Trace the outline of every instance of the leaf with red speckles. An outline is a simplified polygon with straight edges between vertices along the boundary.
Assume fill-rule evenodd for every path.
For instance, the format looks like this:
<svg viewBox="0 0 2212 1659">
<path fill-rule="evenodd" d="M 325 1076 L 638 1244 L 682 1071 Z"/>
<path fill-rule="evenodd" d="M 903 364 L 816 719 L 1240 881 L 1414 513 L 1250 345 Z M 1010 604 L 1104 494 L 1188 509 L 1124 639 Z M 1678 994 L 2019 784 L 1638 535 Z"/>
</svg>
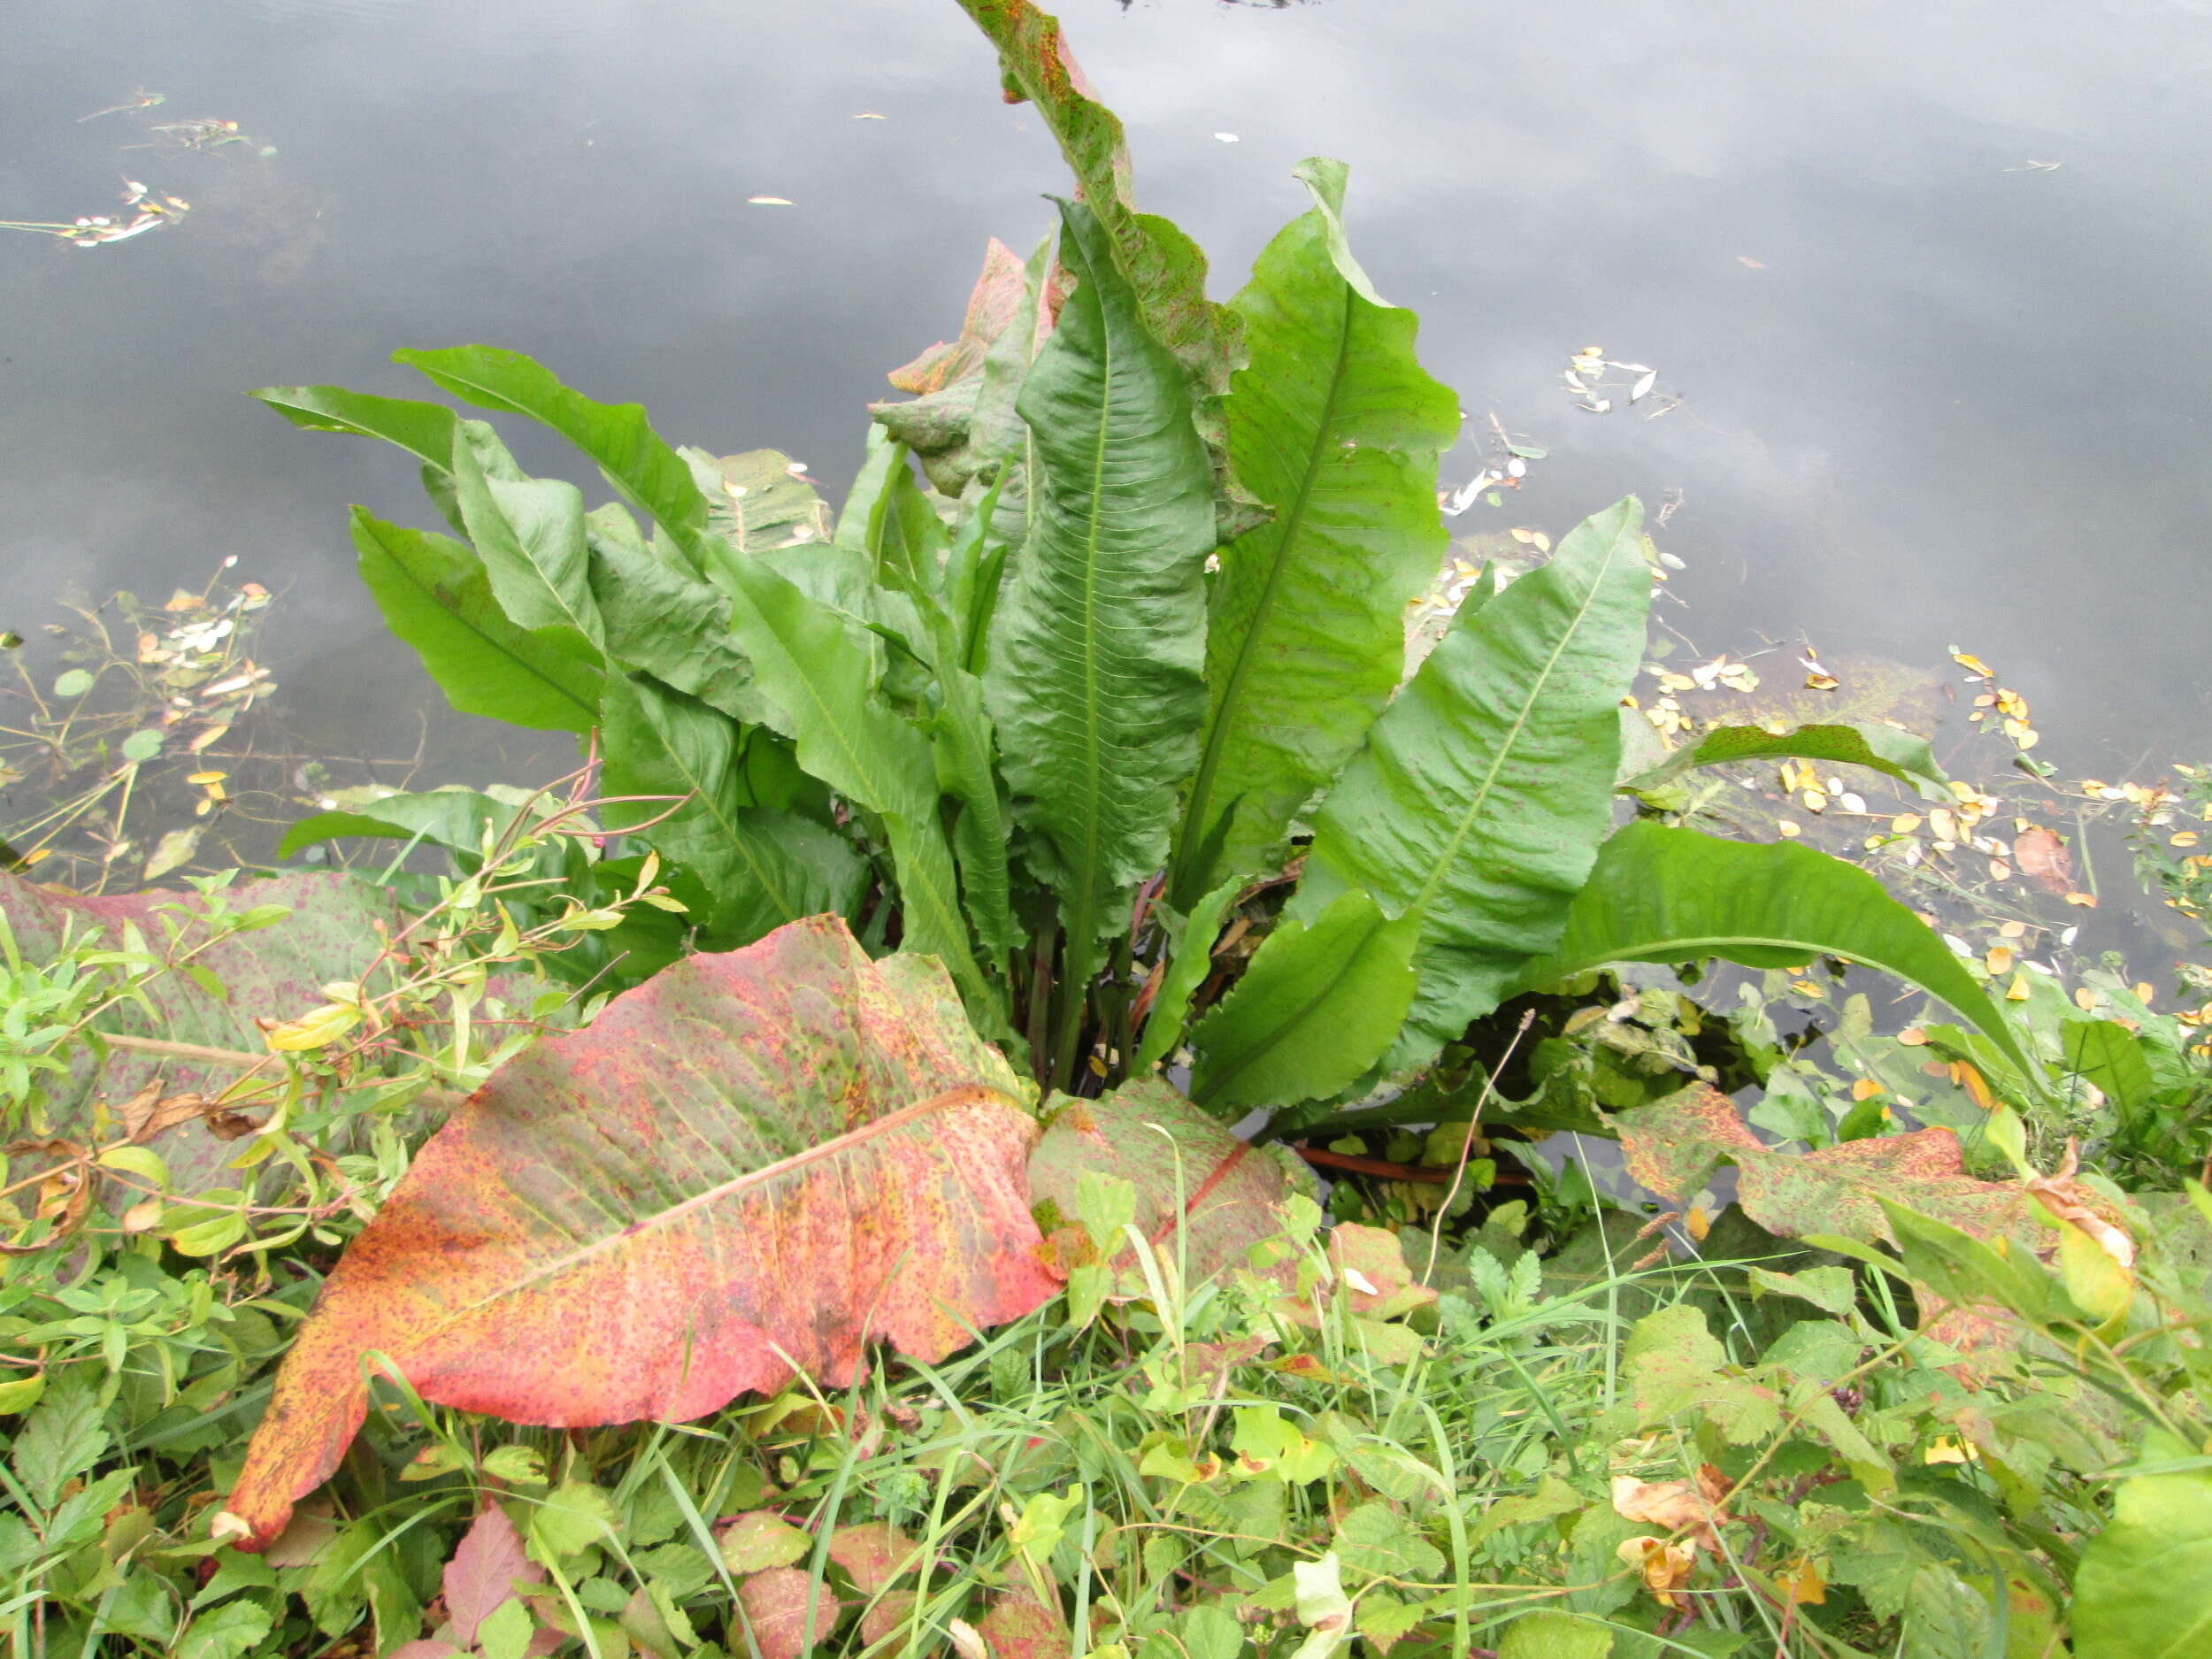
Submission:
<svg viewBox="0 0 2212 1659">
<path fill-rule="evenodd" d="M 921 1565 L 920 1548 L 898 1528 L 882 1521 L 847 1525 L 832 1534 L 828 1548 L 829 1558 L 846 1571 L 856 1590 L 872 1594 Z"/>
<path fill-rule="evenodd" d="M 891 386 L 918 396 L 933 393 L 981 373 L 987 349 L 1020 311 L 1025 294 L 1025 260 L 995 237 L 988 242 L 983 271 L 972 290 L 958 342 L 939 342 L 887 375 Z"/>
<path fill-rule="evenodd" d="M 1049 1200 L 1065 1223 L 1076 1221 L 1078 1182 L 1087 1173 L 1127 1179 L 1134 1188 L 1134 1225 L 1165 1259 L 1180 1260 L 1189 1286 L 1245 1264 L 1249 1248 L 1280 1233 L 1277 1207 L 1294 1191 L 1308 1191 L 1313 1183 L 1305 1167 L 1283 1148 L 1253 1147 L 1158 1078 L 1133 1080 L 1095 1101 L 1064 1100 L 1033 1154 L 1027 1169 L 1033 1198 L 1040 1205 Z M 1133 1245 L 1116 1256 L 1117 1299 L 1149 1294 Z M 1095 1251 L 1080 1227 L 1070 1225 L 1055 1233 L 1055 1247 L 1068 1265 L 1088 1259 Z"/>
<path fill-rule="evenodd" d="M 294 1502 L 333 1469 L 366 1411 L 365 1366 L 373 1352 L 432 1402 L 555 1427 L 697 1417 L 747 1389 L 777 1389 L 800 1370 L 833 1388 L 851 1381 L 872 1337 L 929 1361 L 965 1344 L 972 1330 L 1019 1317 L 1056 1290 L 1030 1214 L 1024 1164 L 1037 1132 L 1004 1059 L 970 1032 L 942 969 L 918 956 L 872 963 L 837 918 L 792 923 L 741 951 L 692 957 L 613 1001 L 588 1030 L 543 1041 L 507 1064 L 440 1131 L 336 1268 L 280 1374 L 222 1523 L 256 1548 L 280 1530 Z"/>
<path fill-rule="evenodd" d="M 812 1589 L 813 1640 L 820 1644 L 834 1627 L 842 1609 L 840 1601 L 826 1586 L 815 1586 L 807 1571 L 793 1567 L 774 1569 L 751 1577 L 740 1587 L 739 1596 L 763 1659 L 795 1659 L 807 1651 L 806 1625 Z"/>
<path fill-rule="evenodd" d="M 977 1625 L 995 1659 L 1056 1659 L 1070 1651 L 1070 1633 L 1061 1611 L 1024 1594 L 1002 1597 Z"/>
<path fill-rule="evenodd" d="M 1057 20 L 1026 0 L 960 0 L 965 11 L 1000 50 L 1008 101 L 1033 103 L 1113 244 L 1113 258 L 1136 291 L 1147 326 L 1184 365 L 1202 396 L 1226 393 L 1229 375 L 1241 358 L 1240 322 L 1231 311 L 1205 296 L 1205 257 L 1187 234 L 1165 219 L 1136 211 L 1133 199 L 1130 160 L 1121 119 L 1099 102 L 1068 48 Z"/>
<path fill-rule="evenodd" d="M 1885 1200 L 1944 1221 L 1985 1240 L 2009 1238 L 2031 1254 L 2044 1239 L 2024 1187 L 1977 1180 L 1966 1174 L 1957 1138 L 1947 1127 L 1866 1139 L 1799 1154 L 1767 1148 L 1745 1125 L 1733 1102 L 1716 1089 L 1700 1085 L 1651 1105 L 1619 1114 L 1626 1166 L 1632 1179 L 1678 1204 L 1694 1199 L 1723 1159 L 1737 1166 L 1739 1202 L 1749 1218 L 1777 1236 L 1832 1235 L 1865 1244 L 1896 1243 L 1882 1206 Z M 1926 1326 L 1925 1333 L 1964 1354 L 1974 1369 L 2021 1337 L 2017 1321 L 1996 1309 L 1951 1306 Z"/>
</svg>

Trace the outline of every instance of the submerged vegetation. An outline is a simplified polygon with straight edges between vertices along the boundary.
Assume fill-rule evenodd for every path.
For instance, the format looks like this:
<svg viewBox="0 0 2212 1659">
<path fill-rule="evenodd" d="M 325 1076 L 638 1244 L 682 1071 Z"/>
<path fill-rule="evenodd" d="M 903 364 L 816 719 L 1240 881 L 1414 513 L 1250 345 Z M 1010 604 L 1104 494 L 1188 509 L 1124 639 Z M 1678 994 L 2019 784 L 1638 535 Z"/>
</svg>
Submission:
<svg viewBox="0 0 2212 1659">
<path fill-rule="evenodd" d="M 1757 685 L 1744 663 L 1671 668 L 1647 614 L 1668 566 L 1632 499 L 1477 568 L 1453 564 L 1436 468 L 1462 418 L 1350 251 L 1340 163 L 1300 168 L 1312 198 L 1222 306 L 1188 238 L 1133 205 L 1121 131 L 1028 0 L 963 0 L 1062 145 L 1079 189 L 1029 258 L 994 244 L 960 335 L 897 371 L 838 512 L 782 455 L 672 448 L 636 405 L 597 403 L 519 354 L 477 345 L 396 354 L 455 401 L 565 437 L 615 494 L 525 473 L 493 425 L 440 403 L 301 385 L 257 394 L 299 427 L 384 438 L 413 459 L 448 534 L 352 513 L 362 579 L 456 710 L 578 738 L 582 765 L 546 789 L 336 787 L 300 771 L 270 796 L 313 803 L 276 849 L 346 865 L 109 894 L 205 858 L 193 825 L 153 837 L 128 804 L 157 764 L 188 764 L 196 820 L 228 804 L 219 755 L 268 681 L 243 652 L 259 591 L 185 595 L 87 641 L 15 738 L 56 803 L 13 829 L 0 941 L 7 1112 L 4 1609 L 17 1654 L 708 1655 L 2191 1655 L 2212 1638 L 2212 1139 L 2203 1014 L 2060 955 L 2085 812 L 2135 810 L 2145 872 L 2181 918 L 2202 915 L 2204 789 L 2079 791 L 2070 843 L 2018 800 L 1946 777 L 1923 733 L 1820 702 L 1842 682 L 1814 657 L 1801 718 L 1697 709 Z M 2024 702 L 1964 652 L 1998 738 L 2057 816 Z M 1996 932 L 1982 949 L 1931 923 L 1946 904 Z M 1735 784 L 1780 767 L 1780 799 Z"/>
</svg>

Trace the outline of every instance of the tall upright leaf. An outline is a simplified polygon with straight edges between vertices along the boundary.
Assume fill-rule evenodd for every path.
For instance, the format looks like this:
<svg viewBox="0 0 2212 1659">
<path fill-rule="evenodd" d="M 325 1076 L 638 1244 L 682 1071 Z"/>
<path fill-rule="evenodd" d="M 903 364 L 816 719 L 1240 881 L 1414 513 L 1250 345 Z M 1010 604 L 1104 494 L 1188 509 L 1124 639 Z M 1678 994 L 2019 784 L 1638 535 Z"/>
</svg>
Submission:
<svg viewBox="0 0 2212 1659">
<path fill-rule="evenodd" d="M 357 507 L 350 520 L 360 573 L 391 631 L 412 648 L 455 709 L 534 728 L 588 732 L 596 724 L 604 672 L 596 651 L 583 635 L 566 626 L 527 629 L 510 620 L 495 597 L 484 565 L 469 548 L 448 538 L 389 524 Z"/>
<path fill-rule="evenodd" d="M 1065 1069 L 1101 939 L 1125 923 L 1120 897 L 1164 860 L 1178 789 L 1192 768 L 1203 708 L 1203 562 L 1214 541 L 1208 464 L 1194 426 L 1184 376 L 1144 326 L 1133 292 L 1109 257 L 1101 221 L 1084 206 L 1064 205 L 1063 257 L 1079 280 L 1020 396 L 1020 409 L 1033 434 L 1037 472 L 1029 534 L 998 609 L 985 684 L 1018 817 L 1043 842 L 1045 873 L 1059 894 L 1066 941 L 1058 1061 Z"/>
<path fill-rule="evenodd" d="M 1416 1064 L 1495 1005 L 1523 965 L 1555 945 L 1609 826 L 1619 743 L 1617 705 L 1640 660 L 1651 578 L 1640 547 L 1641 507 L 1632 497 L 1587 520 L 1564 538 L 1553 559 L 1456 623 L 1380 719 L 1321 808 L 1306 872 L 1289 914 L 1311 922 L 1346 889 L 1363 887 L 1392 917 L 1420 912 L 1419 991 L 1390 1064 Z"/>
<path fill-rule="evenodd" d="M 395 361 L 414 367 L 446 391 L 483 408 L 534 418 L 567 438 L 594 461 L 625 499 L 660 525 L 688 558 L 697 562 L 696 542 L 707 534 L 708 504 L 687 463 L 655 433 L 641 405 L 600 403 L 565 386 L 550 372 L 523 353 L 478 345 L 434 349 L 403 349 L 394 353 Z"/>
<path fill-rule="evenodd" d="M 1433 577 L 1448 541 L 1435 501 L 1437 456 L 1460 426 L 1455 396 L 1423 372 L 1415 356 L 1416 315 L 1383 303 L 1350 253 L 1340 216 L 1347 168 L 1340 162 L 1310 159 L 1298 169 L 1317 205 L 1279 234 L 1256 264 L 1251 282 L 1231 303 L 1245 324 L 1249 365 L 1236 373 L 1225 408 L 1233 471 L 1276 515 L 1222 549 L 1211 594 L 1206 667 L 1211 708 L 1175 856 L 1174 902 L 1187 907 L 1223 879 L 1256 869 L 1302 804 L 1342 768 L 1398 685 L 1403 664 L 1403 609 Z"/>
<path fill-rule="evenodd" d="M 1225 393 L 1240 355 L 1237 320 L 1205 296 L 1206 260 L 1198 247 L 1169 219 L 1136 211 L 1131 190 L 1131 166 L 1122 120 L 1095 97 L 1064 40 L 1058 20 L 1027 0 L 961 0 L 964 8 L 999 50 L 1007 97 L 1034 104 L 1106 234 L 1112 260 L 1130 285 L 1144 320 L 1182 364 L 1202 396 Z"/>
<path fill-rule="evenodd" d="M 2030 1079 L 2039 1076 L 1995 1003 L 1937 934 L 1864 871 L 1811 849 L 1789 842 L 1745 843 L 1640 820 L 1624 826 L 1606 842 L 1583 890 L 1574 898 L 1564 933 L 1552 954 L 1523 970 L 1522 983 L 1532 986 L 1619 961 L 1686 962 L 1717 956 L 1756 968 L 1789 967 L 1829 955 L 1883 969 L 1937 995 L 1979 1027 Z"/>
<path fill-rule="evenodd" d="M 799 1369 L 833 1388 L 851 1380 L 872 1339 L 930 1361 L 1036 1306 L 1055 1290 L 1029 1210 L 1025 1164 L 1037 1132 L 1002 1059 L 968 1032 L 941 973 L 909 957 L 872 964 L 841 923 L 825 917 L 797 924 L 742 952 L 690 957 L 611 1002 L 588 1031 L 541 1041 L 502 1068 L 434 1136 L 333 1273 L 284 1364 L 227 1508 L 250 1548 L 273 1539 L 296 1500 L 331 1472 L 366 1412 L 368 1356 L 378 1354 L 427 1400 L 551 1425 L 696 1417 L 747 1389 L 779 1388 Z"/>
<path fill-rule="evenodd" d="M 608 808 L 611 828 L 659 818 L 642 836 L 668 859 L 687 865 L 714 896 L 714 910 L 700 919 L 719 940 L 747 943 L 787 923 L 824 912 L 849 916 L 856 910 L 865 882 L 866 868 L 851 847 L 829 830 L 804 818 L 756 803 L 744 784 L 742 746 L 746 734 L 725 715 L 641 676 L 611 676 L 604 703 L 603 786 L 610 795 L 689 797 L 672 811 L 665 802 L 644 802 Z"/>
</svg>

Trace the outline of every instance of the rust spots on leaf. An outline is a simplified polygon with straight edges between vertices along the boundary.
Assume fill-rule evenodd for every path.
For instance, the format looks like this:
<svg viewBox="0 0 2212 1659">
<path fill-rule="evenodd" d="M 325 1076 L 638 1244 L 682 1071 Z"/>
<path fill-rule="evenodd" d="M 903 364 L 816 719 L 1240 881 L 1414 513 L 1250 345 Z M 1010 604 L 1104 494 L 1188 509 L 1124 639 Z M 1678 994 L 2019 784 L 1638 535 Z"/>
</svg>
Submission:
<svg viewBox="0 0 2212 1659">
<path fill-rule="evenodd" d="M 1977 1180 L 1966 1173 L 1957 1137 L 1945 1127 L 1870 1138 L 1800 1154 L 1769 1149 L 1744 1124 L 1733 1102 L 1713 1087 L 1700 1086 L 1624 1116 L 1622 1142 L 1628 1172 L 1645 1187 L 1679 1203 L 1696 1195 L 1723 1160 L 1737 1168 L 1739 1201 L 1746 1215 L 1770 1232 L 1788 1238 L 1825 1233 L 1871 1244 L 1895 1243 L 1880 1203 L 1886 1200 L 1947 1222 L 1984 1240 L 2010 1240 L 2032 1252 L 2041 1241 L 2024 1187 Z M 1970 1371 L 2019 1340 L 2020 1326 L 1998 1310 L 1952 1307 L 1925 1327 L 1926 1334 L 1965 1354 Z"/>
<path fill-rule="evenodd" d="M 970 1331 L 1019 1317 L 1056 1290 L 1031 1217 L 1025 1164 L 1037 1133 L 1003 1059 L 967 1030 L 941 970 L 902 959 L 874 964 L 835 917 L 792 923 L 743 951 L 694 957 L 616 999 L 588 1030 L 543 1041 L 507 1064 L 440 1130 L 335 1270 L 283 1368 L 227 1507 L 257 1545 L 280 1532 L 295 1500 L 328 1475 L 366 1412 L 366 1356 L 380 1355 L 427 1401 L 559 1427 L 697 1417 L 746 1390 L 774 1390 L 801 1370 L 831 1387 L 850 1382 L 871 1340 L 932 1361 L 966 1343 Z"/>
<path fill-rule="evenodd" d="M 1018 316 L 1025 296 L 1025 272 L 1023 258 L 995 237 L 988 242 L 984 268 L 971 295 L 959 340 L 950 342 L 941 342 L 888 375 L 889 383 L 898 389 L 920 396 L 939 391 L 981 372 L 987 349 Z"/>
<path fill-rule="evenodd" d="M 1133 1224 L 1164 1259 L 1181 1261 L 1191 1286 L 1243 1263 L 1249 1248 L 1280 1231 L 1276 1208 L 1305 1180 L 1276 1149 L 1255 1149 L 1162 1080 L 1153 1077 L 1131 1082 L 1096 1100 L 1068 1102 L 1052 1118 L 1027 1166 L 1033 1198 L 1041 1205 L 1048 1200 L 1065 1218 L 1077 1215 L 1076 1184 L 1087 1171 L 1116 1176 L 1131 1182 L 1136 1193 Z M 1117 1256 L 1118 1296 L 1148 1294 L 1133 1246 Z M 1072 1253 L 1079 1259 L 1088 1248 L 1075 1243 Z"/>
</svg>

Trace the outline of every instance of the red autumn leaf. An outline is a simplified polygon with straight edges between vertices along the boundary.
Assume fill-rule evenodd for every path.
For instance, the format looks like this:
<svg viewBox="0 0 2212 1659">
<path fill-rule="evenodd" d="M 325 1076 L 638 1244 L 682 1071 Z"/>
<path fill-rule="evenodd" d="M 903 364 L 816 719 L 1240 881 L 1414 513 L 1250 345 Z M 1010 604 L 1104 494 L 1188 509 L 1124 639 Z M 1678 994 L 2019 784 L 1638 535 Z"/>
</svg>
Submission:
<svg viewBox="0 0 2212 1659">
<path fill-rule="evenodd" d="M 273 925 L 232 934 L 195 953 L 191 961 L 224 987 L 219 995 L 192 974 L 165 972 L 143 982 L 145 1003 L 122 999 L 94 1023 L 98 1032 L 260 1055 L 265 1048 L 255 1016 L 290 1018 L 329 1000 L 318 988 L 326 982 L 357 979 L 383 949 L 374 925 L 396 923 L 400 914 L 389 894 L 357 878 L 332 873 L 293 875 L 237 884 L 222 896 L 234 916 L 265 905 L 284 905 L 290 914 Z M 101 1059 L 84 1045 L 76 1045 L 69 1080 L 51 1083 L 53 1126 L 66 1136 L 88 1122 L 95 1102 L 103 1099 L 119 1109 L 155 1084 L 146 1103 L 152 1122 L 134 1125 L 169 1168 L 173 1191 L 185 1194 L 235 1183 L 236 1148 L 211 1132 L 197 1110 L 160 1111 L 162 1097 L 216 1094 L 240 1078 L 238 1066 L 118 1048 Z M 119 948 L 125 925 L 135 925 L 156 954 L 165 950 L 168 926 L 180 929 L 188 949 L 211 938 L 206 900 L 197 894 L 150 890 L 122 895 L 88 895 L 45 887 L 0 872 L 0 906 L 27 960 L 51 961 L 64 935 L 100 937 Z"/>
<path fill-rule="evenodd" d="M 1192 1287 L 1222 1271 L 1243 1265 L 1249 1248 L 1281 1231 L 1275 1206 L 1309 1183 L 1302 1167 L 1279 1148 L 1256 1148 L 1158 1079 L 1136 1079 L 1094 1101 L 1063 1101 L 1029 1161 L 1028 1173 L 1034 1202 L 1052 1202 L 1065 1223 L 1075 1224 L 1077 1183 L 1086 1172 L 1120 1177 L 1135 1187 L 1135 1227 L 1169 1260 L 1180 1255 Z M 1132 1245 L 1115 1258 L 1127 1295 L 1147 1294 Z M 1080 1260 L 1090 1248 L 1078 1229 L 1056 1234 L 1064 1253 Z"/>
<path fill-rule="evenodd" d="M 969 300 L 960 338 L 953 342 L 941 342 L 887 376 L 892 387 L 921 396 L 940 391 L 981 372 L 987 350 L 1019 312 L 1025 292 L 1025 267 L 1022 257 L 995 237 L 988 242 L 984 266 Z"/>
<path fill-rule="evenodd" d="M 813 1599 L 813 1638 L 818 1644 L 826 1640 L 843 1610 L 839 1599 L 825 1586 L 816 1587 L 806 1571 L 789 1566 L 763 1572 L 746 1580 L 739 1588 L 739 1598 L 763 1659 L 795 1659 L 807 1651 L 806 1629 L 810 1588 L 818 1591 Z"/>
<path fill-rule="evenodd" d="M 1979 1181 L 1966 1174 L 1957 1137 L 1946 1127 L 1866 1139 L 1800 1154 L 1770 1149 L 1750 1132 L 1730 1097 L 1701 1085 L 1620 1117 L 1627 1171 L 1640 1183 L 1678 1205 L 1695 1197 L 1724 1159 L 1738 1168 L 1738 1199 L 1747 1217 L 1783 1238 L 1824 1233 L 1874 1245 L 1895 1243 L 1880 1204 L 1884 1199 L 1943 1220 L 1982 1240 L 2011 1239 L 2032 1253 L 2042 1241 L 2023 1187 Z M 1966 1355 L 1970 1367 L 1978 1350 L 1999 1350 L 2017 1340 L 2021 1329 L 2010 1317 L 1993 1309 L 1953 1307 L 1927 1326 L 1924 1333 Z"/>
<path fill-rule="evenodd" d="M 442 1577 L 452 1642 L 462 1647 L 472 1646 L 481 1621 L 517 1594 L 516 1583 L 535 1584 L 545 1578 L 544 1568 L 529 1558 L 517 1529 L 495 1503 L 480 1513 L 458 1544 Z"/>
<path fill-rule="evenodd" d="M 847 1525 L 832 1534 L 828 1548 L 829 1558 L 845 1571 L 856 1589 L 870 1595 L 920 1566 L 920 1548 L 896 1527 L 885 1522 Z"/>
<path fill-rule="evenodd" d="M 293 1502 L 332 1471 L 366 1411 L 365 1359 L 373 1351 L 429 1401 L 530 1423 L 565 1426 L 698 1417 L 744 1391 L 779 1388 L 800 1369 L 833 1388 L 850 1382 L 871 1338 L 930 1361 L 1040 1304 L 1057 1287 L 1041 1259 L 1023 1168 L 1036 1131 L 1005 1061 L 969 1031 L 943 970 L 918 956 L 872 963 L 837 918 L 794 922 L 741 952 L 692 957 L 613 1001 L 588 1030 L 542 1041 L 506 1064 L 435 1135 L 334 1271 L 279 1376 L 221 1525 L 258 1547 L 280 1531 Z"/>
<path fill-rule="evenodd" d="M 864 1609 L 859 1622 L 858 1630 L 864 1647 L 872 1648 L 885 1641 L 910 1622 L 918 1595 L 913 1591 L 888 1591 L 882 1594 Z"/>
<path fill-rule="evenodd" d="M 1070 1633 L 1059 1609 L 1047 1606 L 1025 1594 L 1002 1597 L 977 1625 L 995 1659 L 1060 1659 L 1070 1651 Z"/>
</svg>

